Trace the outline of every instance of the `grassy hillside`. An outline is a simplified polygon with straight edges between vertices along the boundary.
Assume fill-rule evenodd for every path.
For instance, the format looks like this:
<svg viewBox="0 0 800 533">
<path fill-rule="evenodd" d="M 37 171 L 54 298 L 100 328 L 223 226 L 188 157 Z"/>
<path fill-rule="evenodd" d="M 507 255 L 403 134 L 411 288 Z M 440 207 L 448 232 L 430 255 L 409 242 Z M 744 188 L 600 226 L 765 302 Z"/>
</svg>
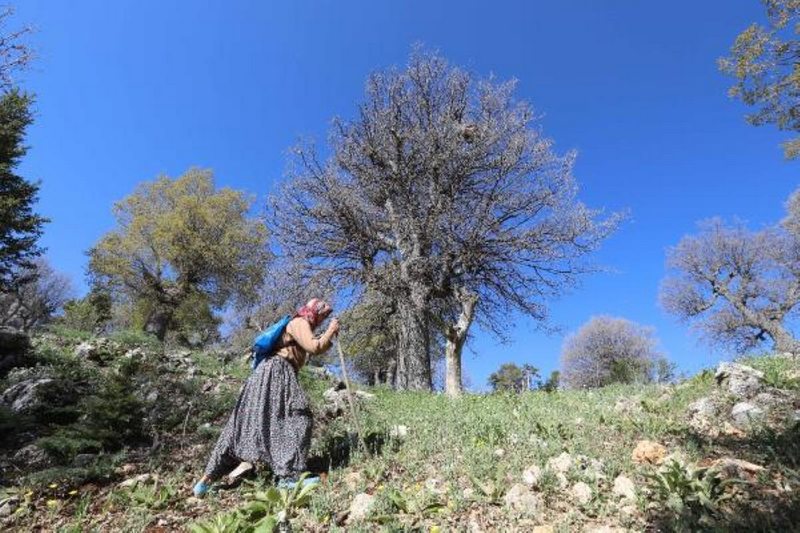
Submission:
<svg viewBox="0 0 800 533">
<path fill-rule="evenodd" d="M 0 524 L 10 530 L 107 531 L 267 531 L 277 522 L 298 531 L 493 531 L 791 530 L 800 520 L 800 444 L 797 419 L 800 365 L 789 357 L 762 357 L 742 361 L 761 372 L 759 393 L 778 399 L 761 420 L 732 424 L 723 415 L 714 420 L 713 431 L 703 432 L 692 421 L 690 406 L 703 397 L 715 400 L 726 414 L 737 400 L 707 371 L 677 386 L 613 387 L 591 391 L 530 392 L 518 395 L 467 395 L 455 401 L 440 395 L 372 390 L 373 398 L 360 400 L 361 424 L 371 453 L 359 450 L 347 416 L 325 418 L 327 381 L 304 373 L 302 381 L 312 396 L 318 417 L 311 463 L 325 481 L 309 494 L 273 490 L 264 470 L 238 484 L 221 487 L 203 500 L 189 499 L 191 485 L 200 472 L 247 369 L 240 359 L 221 353 L 172 353 L 135 337 L 103 341 L 60 335 L 44 336 L 37 342 L 38 368 L 14 372 L 0 383 L 0 392 L 29 375 L 67 376 L 71 386 L 84 386 L 70 402 L 21 416 L 4 407 L 0 414 L 3 438 Z M 21 463 L 18 450 L 33 443 L 47 453 L 46 469 Z M 106 346 L 90 357 L 77 354 L 80 342 Z M 100 417 L 104 424 L 94 424 L 87 417 Z"/>
</svg>

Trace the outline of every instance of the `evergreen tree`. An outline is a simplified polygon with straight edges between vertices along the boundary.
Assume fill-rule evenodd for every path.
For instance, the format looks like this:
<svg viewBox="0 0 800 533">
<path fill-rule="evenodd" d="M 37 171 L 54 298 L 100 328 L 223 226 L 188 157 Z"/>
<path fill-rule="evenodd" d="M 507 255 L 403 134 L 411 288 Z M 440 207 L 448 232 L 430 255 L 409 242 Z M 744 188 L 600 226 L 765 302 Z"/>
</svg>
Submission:
<svg viewBox="0 0 800 533">
<path fill-rule="evenodd" d="M 39 185 L 28 181 L 14 172 L 28 148 L 23 144 L 26 130 L 32 121 L 31 105 L 32 97 L 17 90 L 11 90 L 0 97 L 0 290 L 7 290 L 16 280 L 17 274 L 24 268 L 32 268 L 33 260 L 43 252 L 37 243 L 46 219 L 34 213 L 33 206 L 37 199 Z"/>
</svg>

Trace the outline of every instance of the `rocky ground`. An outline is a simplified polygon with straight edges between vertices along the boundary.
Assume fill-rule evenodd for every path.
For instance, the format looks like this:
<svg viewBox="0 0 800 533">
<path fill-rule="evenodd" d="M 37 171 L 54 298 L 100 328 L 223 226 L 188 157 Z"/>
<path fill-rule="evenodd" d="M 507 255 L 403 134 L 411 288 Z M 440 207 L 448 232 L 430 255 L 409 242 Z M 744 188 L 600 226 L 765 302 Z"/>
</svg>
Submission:
<svg viewBox="0 0 800 533">
<path fill-rule="evenodd" d="M 788 531 L 800 524 L 800 362 L 791 356 L 768 356 L 727 363 L 673 386 L 621 386 L 592 391 L 532 392 L 519 395 L 467 395 L 455 401 L 439 395 L 372 390 L 356 394 L 367 451 L 359 448 L 342 385 L 321 369 L 309 369 L 301 378 L 314 403 L 316 422 L 311 465 L 324 482 L 309 493 L 274 490 L 268 473 L 260 465 L 244 479 L 221 485 L 202 501 L 189 494 L 248 369 L 241 357 L 232 353 L 170 350 L 135 335 L 99 339 L 62 332 L 37 336 L 27 354 L 17 359 L 35 365 L 11 370 L 0 381 L 0 528 L 23 531 L 269 531 L 274 527 L 299 531 L 648 531 L 697 530 Z"/>
</svg>

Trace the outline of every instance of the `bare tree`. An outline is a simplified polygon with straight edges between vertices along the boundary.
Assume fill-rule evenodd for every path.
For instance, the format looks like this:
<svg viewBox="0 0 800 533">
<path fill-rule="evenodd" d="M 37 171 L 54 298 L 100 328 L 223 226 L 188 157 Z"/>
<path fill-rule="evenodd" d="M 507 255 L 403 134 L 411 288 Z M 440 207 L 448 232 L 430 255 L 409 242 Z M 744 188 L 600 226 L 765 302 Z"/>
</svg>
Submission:
<svg viewBox="0 0 800 533">
<path fill-rule="evenodd" d="M 46 260 L 40 258 L 35 261 L 34 266 L 21 272 L 18 283 L 13 286 L 9 291 L 0 293 L 0 326 L 7 326 L 26 331 L 46 322 L 57 312 L 70 297 L 73 291 L 69 278 L 55 271 Z"/>
<path fill-rule="evenodd" d="M 792 233 L 796 228 L 796 211 L 798 197 L 796 193 L 788 203 L 790 214 L 784 222 L 785 229 L 773 227 L 758 231 L 749 231 L 742 224 L 726 225 L 718 218 L 701 223 L 699 235 L 685 236 L 677 246 L 668 252 L 668 265 L 673 271 L 662 285 L 660 300 L 667 311 L 694 325 L 709 342 L 744 352 L 770 339 L 777 351 L 798 353 L 800 346 L 784 323 L 800 302 L 800 242 Z"/>
<path fill-rule="evenodd" d="M 33 49 L 24 41 L 34 31 L 30 25 L 14 30 L 8 29 L 8 25 L 15 12 L 14 8 L 10 6 L 0 6 L 0 90 L 10 90 L 14 85 L 13 73 L 27 68 L 34 56 Z"/>
<path fill-rule="evenodd" d="M 431 389 L 431 309 L 445 309 L 439 328 L 447 339 L 448 387 L 453 393 L 460 391 L 461 350 L 474 319 L 502 336 L 505 316 L 515 309 L 543 322 L 547 316 L 546 300 L 561 292 L 588 268 L 577 261 L 613 230 L 618 218 L 598 221 L 599 214 L 576 201 L 576 185 L 572 173 L 574 154 L 556 155 L 550 140 L 540 135 L 531 106 L 513 99 L 514 84 L 480 80 L 450 65 L 437 54 L 414 53 L 405 71 L 391 70 L 372 74 L 367 83 L 367 97 L 354 121 L 336 120 L 331 137 L 331 158 L 323 164 L 312 145 L 297 148 L 290 180 L 272 203 L 275 214 L 271 225 L 285 252 L 330 277 L 339 286 L 367 286 L 391 297 L 398 303 L 398 387 L 413 389 Z"/>
<path fill-rule="evenodd" d="M 592 388 L 605 386 L 614 383 L 647 383 L 655 380 L 660 367 L 659 362 L 665 359 L 664 355 L 658 350 L 653 328 L 642 326 L 626 319 L 606 316 L 598 316 L 593 318 L 565 340 L 562 350 L 560 380 L 569 388 Z"/>
</svg>

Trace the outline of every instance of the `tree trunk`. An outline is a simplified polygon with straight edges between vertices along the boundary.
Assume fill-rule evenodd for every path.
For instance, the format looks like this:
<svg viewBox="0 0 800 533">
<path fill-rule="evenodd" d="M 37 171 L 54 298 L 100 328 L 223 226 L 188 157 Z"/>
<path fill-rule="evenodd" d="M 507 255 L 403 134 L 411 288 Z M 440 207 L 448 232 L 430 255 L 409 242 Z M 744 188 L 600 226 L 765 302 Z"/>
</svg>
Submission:
<svg viewBox="0 0 800 533">
<path fill-rule="evenodd" d="M 419 294 L 416 298 L 401 298 L 398 304 L 398 312 L 400 319 L 400 324 L 398 334 L 398 359 L 397 388 L 403 390 L 432 390 L 432 381 L 429 348 L 429 331 L 426 307 L 419 305 Z"/>
<path fill-rule="evenodd" d="M 462 373 L 462 362 L 461 358 L 463 346 L 466 340 L 468 331 L 473 319 L 477 298 L 475 294 L 463 292 L 458 297 L 461 304 L 461 311 L 455 326 L 449 328 L 445 335 L 446 341 L 445 351 L 446 367 L 445 391 L 448 396 L 455 397 L 460 395 L 463 390 Z"/>
<path fill-rule="evenodd" d="M 397 360 L 394 356 L 389 362 L 386 374 L 386 384 L 393 389 L 396 388 L 396 378 Z"/>
<path fill-rule="evenodd" d="M 158 285 L 154 288 L 156 302 L 154 307 L 150 312 L 145 322 L 144 331 L 154 335 L 162 342 L 165 338 L 168 330 L 172 322 L 173 317 L 177 309 L 187 296 L 189 288 L 188 286 L 182 288 L 174 286 L 163 287 L 162 285 Z"/>
<path fill-rule="evenodd" d="M 170 324 L 174 310 L 163 306 L 158 306 L 150 312 L 147 318 L 143 330 L 148 333 L 155 335 L 160 341 L 164 340 Z"/>
<path fill-rule="evenodd" d="M 800 343 L 779 323 L 769 323 L 769 329 L 764 328 L 768 333 L 774 342 L 774 348 L 776 352 L 798 354 L 800 353 Z"/>
</svg>

